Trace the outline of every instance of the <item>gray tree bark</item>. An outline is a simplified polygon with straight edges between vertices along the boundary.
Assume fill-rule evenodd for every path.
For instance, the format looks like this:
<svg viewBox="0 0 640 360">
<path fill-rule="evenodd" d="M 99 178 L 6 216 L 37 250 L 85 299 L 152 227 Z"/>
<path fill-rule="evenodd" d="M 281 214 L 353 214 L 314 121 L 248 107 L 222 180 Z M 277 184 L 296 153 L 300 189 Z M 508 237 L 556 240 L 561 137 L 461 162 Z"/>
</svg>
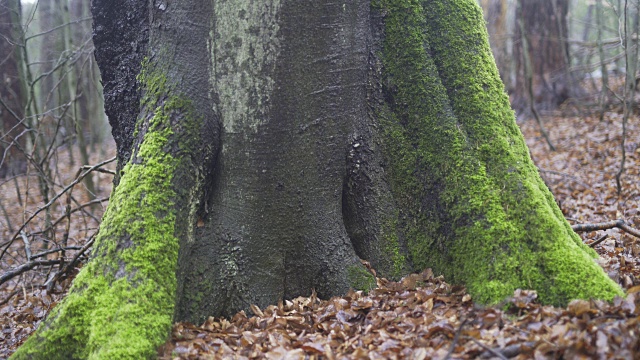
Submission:
<svg viewBox="0 0 640 360">
<path fill-rule="evenodd" d="M 21 123 L 24 119 L 25 93 L 25 87 L 22 67 L 24 66 L 22 53 L 23 35 L 21 20 L 21 8 L 19 0 L 5 0 L 0 7 L 0 136 L 0 178 L 16 175 L 25 171 L 26 165 L 26 159 L 23 152 L 26 144 L 25 125 Z"/>
</svg>

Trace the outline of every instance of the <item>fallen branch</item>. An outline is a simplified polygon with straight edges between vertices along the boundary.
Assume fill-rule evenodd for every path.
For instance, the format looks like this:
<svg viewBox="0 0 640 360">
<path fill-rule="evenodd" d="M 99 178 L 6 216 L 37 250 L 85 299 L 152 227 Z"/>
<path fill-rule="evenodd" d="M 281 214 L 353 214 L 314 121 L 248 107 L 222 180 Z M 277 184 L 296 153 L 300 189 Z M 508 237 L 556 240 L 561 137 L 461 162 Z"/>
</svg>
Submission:
<svg viewBox="0 0 640 360">
<path fill-rule="evenodd" d="M 445 360 L 446 360 L 450 359 L 455 350 L 455 348 L 458 342 L 461 333 L 464 326 L 468 321 L 468 318 L 465 318 L 460 324 L 456 332 L 453 340 L 451 344 L 448 352 L 444 359 Z"/>
<path fill-rule="evenodd" d="M 56 259 L 54 260 L 35 260 L 22 265 L 12 270 L 0 275 L 0 285 L 13 278 L 19 275 L 36 267 L 41 266 L 46 266 L 59 264 L 62 260 Z"/>
<path fill-rule="evenodd" d="M 20 289 L 16 290 L 15 290 L 9 294 L 6 298 L 0 301 L 0 306 L 2 306 L 9 302 L 11 298 L 19 293 L 20 293 Z"/>
<path fill-rule="evenodd" d="M 581 224 L 571 225 L 572 229 L 576 232 L 587 232 L 599 230 L 605 230 L 613 228 L 618 228 L 630 234 L 640 238 L 640 231 L 629 226 L 623 219 L 618 219 L 606 222 L 590 224 Z"/>
</svg>

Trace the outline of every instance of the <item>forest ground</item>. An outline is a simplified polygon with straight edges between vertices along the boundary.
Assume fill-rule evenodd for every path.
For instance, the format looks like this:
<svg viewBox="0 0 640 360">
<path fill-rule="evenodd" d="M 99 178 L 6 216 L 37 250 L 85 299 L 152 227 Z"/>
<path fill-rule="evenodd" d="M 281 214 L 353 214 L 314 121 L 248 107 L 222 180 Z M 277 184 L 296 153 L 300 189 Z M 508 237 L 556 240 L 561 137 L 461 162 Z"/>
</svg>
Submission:
<svg viewBox="0 0 640 360">
<path fill-rule="evenodd" d="M 449 285 L 443 277 L 434 277 L 430 270 L 409 276 L 397 283 L 378 278 L 379 288 L 367 294 L 351 293 L 344 297 L 321 300 L 314 297 L 296 299 L 263 309 L 253 308 L 254 317 L 239 313 L 231 319 L 209 319 L 203 324 L 175 324 L 171 338 L 158 354 L 161 359 L 234 358 L 305 359 L 353 359 L 502 358 L 639 358 L 640 351 L 640 239 L 615 228 L 580 234 L 587 244 L 608 235 L 595 248 L 605 271 L 627 291 L 627 296 L 610 304 L 599 301 L 574 301 L 564 309 L 537 304 L 535 291 L 518 291 L 498 307 L 478 307 L 462 287 Z M 535 120 L 518 121 L 535 162 L 571 224 L 595 223 L 621 219 L 636 229 L 640 229 L 640 123 L 637 116 L 632 116 L 627 123 L 625 172 L 622 176 L 622 193 L 617 194 L 616 177 L 621 161 L 622 115 L 614 111 L 605 114 L 603 122 L 593 115 L 567 116 L 548 114 L 542 120 L 557 150 L 550 151 Z M 40 286 L 56 271 L 46 267 L 40 267 L 0 285 L 0 359 L 8 356 L 33 331 L 55 303 L 61 299 L 70 283 L 69 279 L 61 281 L 49 293 Z M 21 206 L 15 197 L 15 182 L 0 181 L 0 193 L 7 215 L 0 222 L 0 244 L 13 235 L 6 226 L 7 217 L 15 224 L 40 206 L 38 196 L 33 196 Z M 53 237 L 64 238 L 65 231 L 70 234 L 68 244 L 80 246 L 94 233 L 105 204 L 93 208 L 93 214 L 72 218 L 68 230 L 64 225 Z M 0 261 L 0 275 L 19 265 L 25 244 L 17 241 Z M 96 174 L 95 179 L 100 184 L 98 197 L 108 197 L 111 177 L 107 174 Z M 67 184 L 73 179 L 78 167 L 61 166 L 60 184 Z M 95 163 L 113 155 L 111 146 Z M 64 215 L 65 204 L 62 200 L 55 210 Z M 37 218 L 28 229 L 35 232 L 40 226 Z M 88 200 L 77 190 L 79 204 Z"/>
</svg>

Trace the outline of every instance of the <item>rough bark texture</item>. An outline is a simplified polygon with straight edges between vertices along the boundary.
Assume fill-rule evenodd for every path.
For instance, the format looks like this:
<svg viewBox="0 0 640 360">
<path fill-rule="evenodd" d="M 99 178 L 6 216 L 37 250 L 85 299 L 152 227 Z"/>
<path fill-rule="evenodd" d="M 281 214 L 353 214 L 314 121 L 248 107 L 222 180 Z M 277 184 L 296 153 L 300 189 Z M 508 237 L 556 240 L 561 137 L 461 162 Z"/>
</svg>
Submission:
<svg viewBox="0 0 640 360">
<path fill-rule="evenodd" d="M 320 1 L 155 1 L 149 8 L 149 44 L 138 78 L 142 91 L 139 113 L 135 133 L 118 138 L 120 148 L 131 152 L 105 215 L 91 262 L 82 269 L 68 295 L 13 358 L 153 358 L 155 347 L 163 343 L 173 320 L 200 321 L 207 316 L 228 315 L 254 304 L 261 306 L 315 290 L 323 297 L 344 293 L 349 287 L 366 290 L 376 284 L 358 260 L 368 259 L 381 275 L 394 277 L 429 266 L 455 283 L 465 284 L 478 303 L 496 303 L 518 288 L 536 288 L 543 302 L 561 305 L 574 298 L 610 298 L 622 292 L 593 261 L 595 253 L 584 246 L 571 229 L 536 171 L 515 121 L 491 55 L 480 9 L 474 0 L 360 0 L 340 4 Z M 116 70 L 101 63 L 103 76 L 117 79 Z"/>
<path fill-rule="evenodd" d="M 528 99 L 525 72 L 525 56 L 523 52 L 522 39 L 524 35 L 529 44 L 529 56 L 532 66 L 532 85 L 534 101 L 537 106 L 544 109 L 555 108 L 569 98 L 574 90 L 571 81 L 568 70 L 570 64 L 569 59 L 568 46 L 566 41 L 568 32 L 567 25 L 568 0 L 518 0 L 516 15 L 514 58 L 516 63 L 516 85 L 513 95 L 513 105 L 517 110 L 528 106 Z M 522 21 L 525 32 L 523 35 L 517 21 Z"/>
<path fill-rule="evenodd" d="M 215 65 L 212 80 L 220 98 L 217 108 L 223 125 L 222 146 L 215 171 L 215 178 L 203 226 L 197 230 L 196 241 L 186 245 L 180 263 L 180 280 L 184 285 L 178 307 L 178 318 L 201 322 L 209 314 L 231 314 L 252 304 L 262 306 L 276 302 L 280 299 L 308 293 L 314 287 L 324 297 L 346 292 L 351 285 L 351 278 L 364 272 L 350 242 L 343 222 L 341 202 L 346 165 L 347 138 L 356 119 L 365 117 L 366 42 L 358 41 L 367 31 L 368 4 L 365 0 L 342 3 L 269 1 L 258 3 L 246 2 L 216 2 L 214 6 L 212 51 Z"/>
<path fill-rule="evenodd" d="M 101 75 L 104 97 L 104 107 L 112 129 L 112 133 L 117 145 L 118 165 L 117 174 L 114 180 L 114 184 L 118 184 L 122 167 L 130 160 L 136 120 L 140 112 L 140 84 L 136 79 L 141 69 L 142 60 L 147 56 L 149 29 L 148 1 L 129 0 L 114 0 L 112 1 L 92 1 L 93 24 L 94 28 L 93 38 L 95 49 L 95 58 L 101 70 Z"/>
</svg>

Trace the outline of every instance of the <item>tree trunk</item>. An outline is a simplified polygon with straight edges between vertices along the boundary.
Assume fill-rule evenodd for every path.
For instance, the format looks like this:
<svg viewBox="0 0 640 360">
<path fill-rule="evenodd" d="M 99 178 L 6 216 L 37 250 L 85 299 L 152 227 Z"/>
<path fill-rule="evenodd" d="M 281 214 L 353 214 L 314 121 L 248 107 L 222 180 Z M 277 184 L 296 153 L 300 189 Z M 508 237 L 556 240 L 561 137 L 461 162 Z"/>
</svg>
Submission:
<svg viewBox="0 0 640 360">
<path fill-rule="evenodd" d="M 21 44 L 24 42 L 21 21 L 21 8 L 19 0 L 6 0 L 0 7 L 0 135 L 0 178 L 16 175 L 24 172 L 26 168 L 26 159 L 24 155 L 26 144 L 25 126 L 21 123 L 24 119 L 25 93 L 25 87 L 23 81 L 23 61 Z"/>
<path fill-rule="evenodd" d="M 515 15 L 515 11 L 517 0 L 481 0 L 480 3 L 483 10 L 488 32 L 490 45 L 502 80 L 509 94 L 513 91 L 516 81 L 515 64 L 513 52 L 514 50 L 514 38 L 513 34 L 516 26 Z"/>
<path fill-rule="evenodd" d="M 555 108 L 569 98 L 575 90 L 569 75 L 569 54 L 566 39 L 568 34 L 567 25 L 568 0 L 518 0 L 515 19 L 516 23 L 522 21 L 524 29 L 524 34 L 519 26 L 515 25 L 515 39 L 514 56 L 516 64 L 516 85 L 513 95 L 513 104 L 516 109 L 521 109 L 528 106 L 527 86 L 524 74 L 526 61 L 531 61 L 532 67 L 532 87 L 535 106 L 542 109 L 551 109 Z M 529 53 L 524 54 L 522 43 L 525 39 L 528 43 Z"/>
<path fill-rule="evenodd" d="M 478 303 L 497 303 L 518 288 L 536 289 L 544 303 L 563 304 L 574 298 L 612 298 L 623 293 L 592 260 L 596 255 L 572 231 L 530 159 L 490 52 L 482 15 L 475 0 L 385 0 L 332 3 L 317 1 L 209 1 L 155 2 L 148 8 L 128 0 L 94 2 L 96 55 L 103 74 L 108 109 L 123 166 L 90 261 L 75 280 L 67 298 L 55 308 L 34 336 L 17 351 L 13 358 L 85 358 L 154 357 L 155 349 L 166 340 L 173 320 L 201 321 L 208 316 L 229 315 L 255 304 L 262 306 L 316 290 L 322 298 L 344 293 L 350 288 L 369 290 L 376 282 L 359 261 L 368 260 L 381 275 L 393 278 L 428 267 L 467 288 Z M 119 89 L 132 89 L 136 81 L 131 73 L 137 73 L 141 91 L 123 98 Z"/>
</svg>

